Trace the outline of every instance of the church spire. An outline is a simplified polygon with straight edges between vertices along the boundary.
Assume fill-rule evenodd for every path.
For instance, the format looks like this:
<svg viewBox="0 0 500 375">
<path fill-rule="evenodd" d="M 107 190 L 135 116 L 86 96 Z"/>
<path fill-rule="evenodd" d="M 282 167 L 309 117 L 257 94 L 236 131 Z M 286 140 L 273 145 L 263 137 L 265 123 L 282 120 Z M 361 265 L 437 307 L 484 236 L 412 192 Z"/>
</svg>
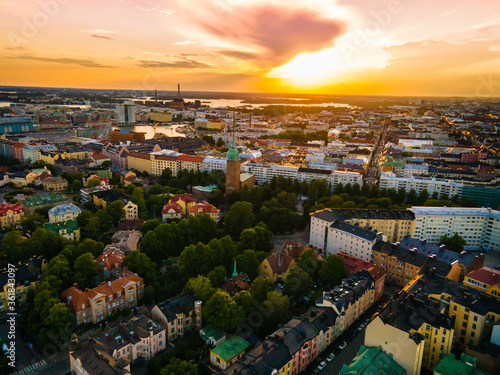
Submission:
<svg viewBox="0 0 500 375">
<path fill-rule="evenodd" d="M 234 277 L 238 276 L 237 268 L 236 265 L 236 261 L 234 261 L 234 268 L 232 276 Z"/>
<path fill-rule="evenodd" d="M 231 147 L 227 154 L 227 160 L 230 161 L 238 161 L 239 159 L 239 153 L 236 147 L 235 136 L 235 113 L 233 110 L 233 134 L 232 138 Z"/>
</svg>

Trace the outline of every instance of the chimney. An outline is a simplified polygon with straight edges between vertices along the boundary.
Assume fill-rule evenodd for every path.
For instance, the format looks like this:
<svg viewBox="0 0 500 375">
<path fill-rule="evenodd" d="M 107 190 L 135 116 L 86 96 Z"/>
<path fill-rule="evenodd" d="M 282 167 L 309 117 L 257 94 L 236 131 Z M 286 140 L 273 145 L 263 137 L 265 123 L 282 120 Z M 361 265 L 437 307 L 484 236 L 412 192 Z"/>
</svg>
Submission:
<svg viewBox="0 0 500 375">
<path fill-rule="evenodd" d="M 111 281 L 108 281 L 108 286 L 111 286 Z"/>
<path fill-rule="evenodd" d="M 159 102 L 158 101 L 157 96 L 157 91 L 155 88 L 155 103 Z"/>
<path fill-rule="evenodd" d="M 180 84 L 178 84 L 178 98 L 182 97 L 180 95 Z"/>
</svg>

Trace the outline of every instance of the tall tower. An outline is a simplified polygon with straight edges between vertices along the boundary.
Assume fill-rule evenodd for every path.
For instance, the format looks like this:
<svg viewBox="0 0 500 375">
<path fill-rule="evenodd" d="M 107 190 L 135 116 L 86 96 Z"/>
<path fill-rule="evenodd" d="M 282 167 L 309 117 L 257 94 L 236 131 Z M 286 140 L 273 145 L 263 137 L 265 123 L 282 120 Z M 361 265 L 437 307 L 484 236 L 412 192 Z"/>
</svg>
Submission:
<svg viewBox="0 0 500 375">
<path fill-rule="evenodd" d="M 236 147 L 235 136 L 235 114 L 233 111 L 233 134 L 231 146 L 227 154 L 226 187 L 226 191 L 225 189 L 226 196 L 230 194 L 235 191 L 239 191 L 241 187 L 240 178 L 240 162 L 239 153 Z"/>
</svg>

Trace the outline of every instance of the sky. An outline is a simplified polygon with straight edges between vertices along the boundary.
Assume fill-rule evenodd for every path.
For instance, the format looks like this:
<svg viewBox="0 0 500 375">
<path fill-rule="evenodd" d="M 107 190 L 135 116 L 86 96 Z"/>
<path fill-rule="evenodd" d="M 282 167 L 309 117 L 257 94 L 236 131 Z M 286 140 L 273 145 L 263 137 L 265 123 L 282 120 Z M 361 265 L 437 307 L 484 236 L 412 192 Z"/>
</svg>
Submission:
<svg viewBox="0 0 500 375">
<path fill-rule="evenodd" d="M 327 94 L 338 95 L 388 95 L 500 97 L 500 1 L 494 0 L 188 0 L 0 0 L 0 85 L 100 88 L 138 90 L 175 90 L 179 82 L 183 90 Z"/>
</svg>

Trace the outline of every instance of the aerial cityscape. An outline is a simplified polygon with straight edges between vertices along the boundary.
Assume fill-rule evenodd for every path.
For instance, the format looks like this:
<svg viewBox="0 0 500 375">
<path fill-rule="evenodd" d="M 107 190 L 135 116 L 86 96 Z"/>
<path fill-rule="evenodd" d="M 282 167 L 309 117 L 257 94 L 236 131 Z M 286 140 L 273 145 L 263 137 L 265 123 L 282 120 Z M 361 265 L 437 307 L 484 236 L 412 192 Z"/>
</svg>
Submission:
<svg viewBox="0 0 500 375">
<path fill-rule="evenodd" d="M 317 0 L 155 0 L 22 0 L 0 0 L 0 329 L 0 374 L 25 375 L 500 375 L 500 5 L 499 1 Z"/>
</svg>

